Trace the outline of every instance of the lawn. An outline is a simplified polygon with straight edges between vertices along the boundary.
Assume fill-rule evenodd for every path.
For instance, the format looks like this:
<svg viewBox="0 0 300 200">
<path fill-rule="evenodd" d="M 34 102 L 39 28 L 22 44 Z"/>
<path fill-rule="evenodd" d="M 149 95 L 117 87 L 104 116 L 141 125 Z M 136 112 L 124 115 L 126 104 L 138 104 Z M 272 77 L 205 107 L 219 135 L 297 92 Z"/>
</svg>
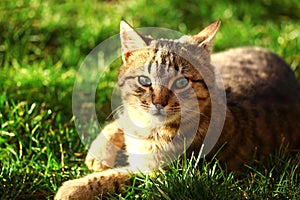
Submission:
<svg viewBox="0 0 300 200">
<path fill-rule="evenodd" d="M 63 181 L 83 176 L 89 172 L 83 162 L 87 150 L 81 142 L 76 130 L 72 113 L 72 91 L 77 72 L 83 60 L 93 48 L 106 39 L 118 33 L 120 20 L 124 19 L 136 27 L 161 27 L 192 34 L 196 33 L 211 22 L 221 19 L 222 25 L 216 38 L 214 51 L 220 51 L 231 47 L 257 45 L 270 49 L 285 59 L 300 79 L 300 5 L 298 0 L 279 0 L 247 1 L 219 0 L 204 3 L 203 1 L 155 0 L 150 2 L 130 0 L 118 1 L 114 0 L 100 1 L 91 0 L 87 1 L 71 0 L 60 1 L 24 0 L 11 1 L 3 0 L 0 4 L 0 147 L 0 199 L 51 199 Z M 292 156 L 283 152 L 269 158 L 269 164 L 252 166 L 240 175 L 233 174 L 221 169 L 216 160 L 208 161 L 193 158 L 187 161 L 177 161 L 169 166 L 170 170 L 166 171 L 162 170 L 154 177 L 140 175 L 133 178 L 133 185 L 126 188 L 122 194 L 110 194 L 104 198 L 129 199 L 141 198 L 146 199 L 300 199 L 300 155 Z M 104 78 L 105 85 L 100 83 L 97 89 L 96 108 L 99 120 L 104 123 L 110 111 L 110 97 L 116 76 L 117 67 L 113 66 Z"/>
</svg>

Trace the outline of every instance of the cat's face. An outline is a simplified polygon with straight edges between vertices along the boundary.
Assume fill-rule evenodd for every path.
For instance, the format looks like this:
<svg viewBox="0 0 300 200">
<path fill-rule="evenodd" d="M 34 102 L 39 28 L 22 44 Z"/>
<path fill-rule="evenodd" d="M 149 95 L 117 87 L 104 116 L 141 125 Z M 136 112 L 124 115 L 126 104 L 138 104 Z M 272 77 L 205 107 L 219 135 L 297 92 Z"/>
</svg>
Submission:
<svg viewBox="0 0 300 200">
<path fill-rule="evenodd" d="M 123 103 L 125 110 L 130 114 L 131 118 L 142 126 L 157 125 L 157 124 L 179 122 L 183 111 L 187 112 L 196 112 L 200 107 L 199 102 L 203 102 L 210 101 L 207 85 L 199 72 L 199 66 L 203 67 L 210 68 L 210 61 L 209 52 L 211 39 L 204 42 L 210 35 L 206 37 L 202 36 L 200 43 L 197 39 L 190 37 L 190 42 L 182 42 L 179 40 L 162 40 L 146 39 L 137 34 L 128 24 L 121 25 L 121 34 L 123 57 L 123 65 L 120 70 L 118 82 L 121 90 Z M 198 54 L 196 61 L 198 68 L 189 62 L 187 58 L 190 52 Z M 216 24 L 213 33 L 209 33 L 214 35 L 220 24 Z M 180 55 L 181 51 L 186 51 L 185 56 Z"/>
</svg>

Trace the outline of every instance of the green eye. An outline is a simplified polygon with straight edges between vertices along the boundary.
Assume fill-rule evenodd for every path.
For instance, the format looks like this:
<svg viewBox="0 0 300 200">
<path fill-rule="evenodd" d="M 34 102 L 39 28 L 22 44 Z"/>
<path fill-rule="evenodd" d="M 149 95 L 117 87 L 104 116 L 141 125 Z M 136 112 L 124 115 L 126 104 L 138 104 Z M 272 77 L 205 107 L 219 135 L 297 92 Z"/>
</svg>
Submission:
<svg viewBox="0 0 300 200">
<path fill-rule="evenodd" d="M 189 80 L 183 77 L 176 79 L 173 84 L 173 87 L 176 89 L 182 89 L 186 87 L 188 85 L 189 81 Z"/>
<path fill-rule="evenodd" d="M 139 84 L 141 84 L 143 86 L 148 87 L 152 85 L 152 83 L 150 79 L 151 78 L 149 78 L 145 76 L 139 76 L 138 79 Z"/>
</svg>

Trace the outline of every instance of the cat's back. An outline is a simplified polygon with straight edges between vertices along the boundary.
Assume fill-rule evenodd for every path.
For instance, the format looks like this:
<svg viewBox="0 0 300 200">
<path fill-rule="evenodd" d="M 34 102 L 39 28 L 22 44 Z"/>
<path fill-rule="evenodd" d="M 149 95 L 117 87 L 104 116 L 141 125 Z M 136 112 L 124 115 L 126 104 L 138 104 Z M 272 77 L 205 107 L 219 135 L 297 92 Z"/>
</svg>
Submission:
<svg viewBox="0 0 300 200">
<path fill-rule="evenodd" d="M 291 102 L 300 103 L 300 87 L 299 83 L 290 67 L 280 58 L 275 54 L 265 49 L 258 47 L 244 47 L 242 48 L 235 48 L 224 52 L 218 53 L 212 55 L 212 62 L 222 77 L 226 90 L 227 99 L 230 101 L 252 100 L 257 102 L 260 99 L 267 101 Z"/>
</svg>

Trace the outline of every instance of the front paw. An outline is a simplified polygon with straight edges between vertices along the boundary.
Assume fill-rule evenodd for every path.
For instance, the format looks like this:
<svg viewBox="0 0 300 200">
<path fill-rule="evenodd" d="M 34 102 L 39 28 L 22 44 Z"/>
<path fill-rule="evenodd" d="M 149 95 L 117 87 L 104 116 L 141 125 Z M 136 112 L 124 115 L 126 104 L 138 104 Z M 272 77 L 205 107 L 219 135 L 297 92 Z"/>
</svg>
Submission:
<svg viewBox="0 0 300 200">
<path fill-rule="evenodd" d="M 72 180 L 64 182 L 62 186 L 59 189 L 56 195 L 55 196 L 54 200 L 83 200 L 94 199 L 93 191 L 88 187 L 88 183 L 87 183 L 81 179 L 75 179 L 77 180 Z"/>
<path fill-rule="evenodd" d="M 86 156 L 85 163 L 88 168 L 89 169 L 93 171 L 98 172 L 106 170 L 110 168 L 106 162 L 96 158 L 89 154 Z"/>
<path fill-rule="evenodd" d="M 81 178 L 65 182 L 63 184 L 59 189 L 54 199 L 57 200 L 94 200 L 97 196 L 105 194 L 109 192 L 121 191 L 121 189 L 125 183 L 127 183 L 129 178 L 129 174 L 121 171 L 111 169 L 106 171 L 102 172 L 93 173 Z"/>
</svg>

